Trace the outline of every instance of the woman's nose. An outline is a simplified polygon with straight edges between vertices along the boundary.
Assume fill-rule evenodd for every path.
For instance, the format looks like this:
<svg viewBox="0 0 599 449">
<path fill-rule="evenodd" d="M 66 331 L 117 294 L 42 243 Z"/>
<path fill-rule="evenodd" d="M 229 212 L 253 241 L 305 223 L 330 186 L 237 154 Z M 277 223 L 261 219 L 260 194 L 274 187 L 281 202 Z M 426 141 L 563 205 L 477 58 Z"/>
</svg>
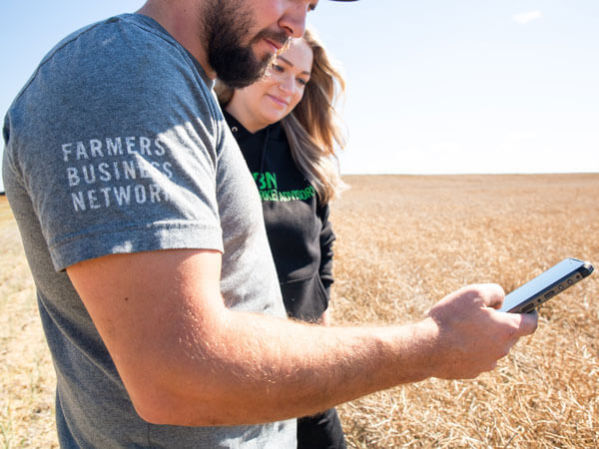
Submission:
<svg viewBox="0 0 599 449">
<path fill-rule="evenodd" d="M 281 80 L 279 84 L 279 88 L 283 91 L 287 93 L 293 93 L 293 86 L 294 88 L 293 81 L 293 77 L 289 76 L 286 76 Z"/>
</svg>

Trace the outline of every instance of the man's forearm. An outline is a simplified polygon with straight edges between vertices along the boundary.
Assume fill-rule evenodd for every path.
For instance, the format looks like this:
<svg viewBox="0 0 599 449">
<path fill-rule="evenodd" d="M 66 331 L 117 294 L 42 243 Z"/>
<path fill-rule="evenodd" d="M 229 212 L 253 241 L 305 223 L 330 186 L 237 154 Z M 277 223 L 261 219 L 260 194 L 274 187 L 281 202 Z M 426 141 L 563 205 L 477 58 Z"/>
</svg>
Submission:
<svg viewBox="0 0 599 449">
<path fill-rule="evenodd" d="M 154 419 L 164 424 L 214 425 L 250 424 L 308 415 L 366 394 L 402 383 L 420 380 L 429 376 L 430 345 L 433 329 L 424 323 L 402 326 L 371 328 L 328 328 L 251 314 L 229 311 L 220 328 L 211 332 L 209 341 L 203 341 L 194 351 L 170 352 L 174 360 L 167 365 L 173 368 L 171 383 L 182 388 L 170 390 L 168 396 L 170 407 Z M 198 379 L 197 384 L 188 379 Z"/>
<path fill-rule="evenodd" d="M 301 323 L 226 309 L 220 291 L 220 255 L 214 251 L 179 250 L 108 256 L 80 263 L 66 269 L 113 359 L 134 406 L 142 418 L 154 423 L 180 425 L 232 425 L 271 421 L 309 414 L 374 391 L 431 376 L 445 378 L 468 378 L 491 369 L 521 336 L 532 333 L 536 326 L 536 316 L 496 312 L 505 295 L 497 285 L 470 286 L 452 293 L 436 304 L 423 321 L 406 326 L 332 328 Z"/>
</svg>

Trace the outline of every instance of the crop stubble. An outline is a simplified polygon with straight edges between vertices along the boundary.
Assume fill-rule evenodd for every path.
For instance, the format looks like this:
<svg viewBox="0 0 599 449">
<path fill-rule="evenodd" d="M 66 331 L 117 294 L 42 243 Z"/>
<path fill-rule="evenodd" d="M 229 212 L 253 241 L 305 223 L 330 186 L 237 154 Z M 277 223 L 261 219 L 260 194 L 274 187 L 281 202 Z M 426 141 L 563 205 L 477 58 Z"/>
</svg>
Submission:
<svg viewBox="0 0 599 449">
<path fill-rule="evenodd" d="M 401 323 L 419 319 L 436 300 L 467 283 L 496 282 L 509 291 L 565 257 L 579 257 L 599 264 L 599 174 L 578 175 L 345 176 L 351 187 L 332 207 L 332 221 L 338 238 L 335 247 L 335 278 L 331 308 L 334 322 L 345 325 L 359 323 Z M 599 448 L 599 345 L 596 336 L 599 331 L 599 275 L 595 275 L 546 304 L 541 310 L 539 328 L 534 336 L 522 340 L 494 371 L 471 381 L 443 381 L 434 379 L 377 393 L 339 407 L 350 448 Z M 4 198 L 0 196 L 0 380 L 0 448 L 57 448 L 53 419 L 54 377 L 36 309 L 34 289 L 25 261 L 15 225 Z"/>
<path fill-rule="evenodd" d="M 345 177 L 352 187 L 333 207 L 332 218 L 337 235 L 333 317 L 337 323 L 350 324 L 367 320 L 382 323 L 406 322 L 419 319 L 432 304 L 446 294 L 468 283 L 497 282 L 508 292 L 564 258 L 573 256 L 599 263 L 599 174 L 583 175 L 437 176 L 369 176 Z M 510 447 L 515 448 L 599 448 L 599 345 L 596 337 L 599 330 L 599 275 L 595 275 L 544 305 L 540 314 L 540 326 L 535 335 L 520 342 L 494 372 L 482 375 L 476 381 L 427 381 L 382 392 L 340 407 L 351 446 L 362 448 Z"/>
</svg>

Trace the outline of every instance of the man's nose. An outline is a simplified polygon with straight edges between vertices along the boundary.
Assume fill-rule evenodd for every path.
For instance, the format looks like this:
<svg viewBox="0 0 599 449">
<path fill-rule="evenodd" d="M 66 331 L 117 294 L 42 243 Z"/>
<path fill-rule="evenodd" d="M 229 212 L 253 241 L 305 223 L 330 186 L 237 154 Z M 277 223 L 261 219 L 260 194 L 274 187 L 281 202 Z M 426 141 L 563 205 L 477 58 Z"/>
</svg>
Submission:
<svg viewBox="0 0 599 449">
<path fill-rule="evenodd" d="M 279 24 L 289 36 L 298 38 L 303 36 L 305 31 L 306 19 L 309 7 L 309 4 L 302 2 L 290 2 L 290 5 L 281 18 Z"/>
</svg>

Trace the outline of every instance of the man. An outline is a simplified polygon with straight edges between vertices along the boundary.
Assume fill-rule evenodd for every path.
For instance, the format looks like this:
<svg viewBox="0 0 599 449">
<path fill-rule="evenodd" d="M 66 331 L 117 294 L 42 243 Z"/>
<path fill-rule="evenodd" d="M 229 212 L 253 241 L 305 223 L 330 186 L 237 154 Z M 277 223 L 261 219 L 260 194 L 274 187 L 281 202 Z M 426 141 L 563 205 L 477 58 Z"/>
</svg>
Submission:
<svg viewBox="0 0 599 449">
<path fill-rule="evenodd" d="M 57 372 L 56 416 L 60 443 L 63 448 L 291 448 L 295 446 L 294 419 L 381 389 L 434 376 L 442 378 L 469 378 L 491 369 L 520 337 L 534 332 L 537 316 L 497 313 L 504 292 L 496 285 L 470 286 L 453 293 L 437 303 L 422 321 L 405 326 L 340 328 L 312 326 L 286 320 L 263 225 L 260 202 L 252 180 L 210 89 L 216 75 L 238 87 L 257 79 L 288 36 L 302 36 L 307 11 L 317 5 L 315 0 L 149 0 L 137 14 L 118 16 L 70 35 L 48 54 L 10 108 L 2 131 L 6 144 L 3 174 L 8 197 L 16 218 L 36 285 L 41 317 Z"/>
</svg>

